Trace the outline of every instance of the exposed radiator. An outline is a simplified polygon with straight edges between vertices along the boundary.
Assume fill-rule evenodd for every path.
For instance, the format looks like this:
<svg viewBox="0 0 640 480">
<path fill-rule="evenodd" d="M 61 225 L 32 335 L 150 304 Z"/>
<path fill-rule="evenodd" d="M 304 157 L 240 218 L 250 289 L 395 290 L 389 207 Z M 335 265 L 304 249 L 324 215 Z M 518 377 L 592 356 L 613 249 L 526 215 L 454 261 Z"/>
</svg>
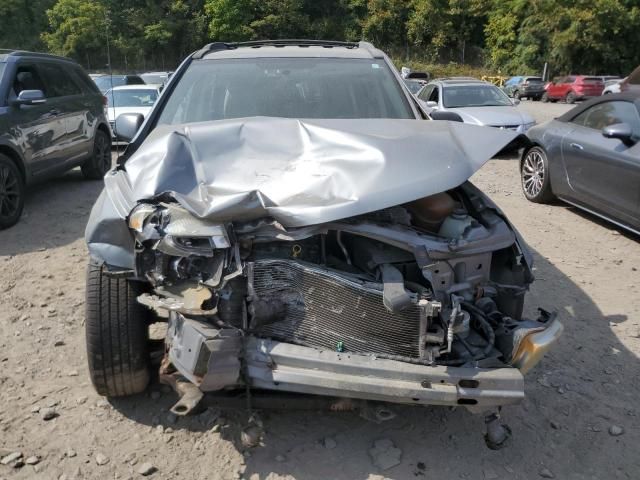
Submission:
<svg viewBox="0 0 640 480">
<path fill-rule="evenodd" d="M 285 260 L 258 260 L 253 267 L 253 292 L 259 300 L 275 306 L 278 313 L 271 323 L 255 325 L 254 334 L 302 345 L 349 352 L 397 355 L 419 358 L 418 344 L 420 313 L 416 305 L 400 313 L 392 314 L 383 305 L 382 292 L 376 285 L 351 279 L 311 264 Z"/>
</svg>

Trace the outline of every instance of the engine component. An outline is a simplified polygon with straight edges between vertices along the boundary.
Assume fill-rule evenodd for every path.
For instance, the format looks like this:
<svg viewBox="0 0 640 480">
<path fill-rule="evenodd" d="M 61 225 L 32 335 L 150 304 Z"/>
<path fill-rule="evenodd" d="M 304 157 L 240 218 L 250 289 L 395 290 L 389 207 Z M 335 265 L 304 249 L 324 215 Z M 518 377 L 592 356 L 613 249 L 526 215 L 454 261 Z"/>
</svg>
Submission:
<svg viewBox="0 0 640 480">
<path fill-rule="evenodd" d="M 408 292 L 404 289 L 404 279 L 402 274 L 394 265 L 385 264 L 379 267 L 382 275 L 383 289 L 383 304 L 391 313 L 397 313 L 411 306 L 412 304 L 412 299 Z"/>
<path fill-rule="evenodd" d="M 449 216 L 453 211 L 455 207 L 455 202 L 451 196 L 447 192 L 444 192 L 419 199 L 406 205 L 412 217 L 412 224 L 427 231 L 437 232 L 445 218 Z"/>
<path fill-rule="evenodd" d="M 254 333 L 260 336 L 336 351 L 341 341 L 346 352 L 370 353 L 420 358 L 418 341 L 421 316 L 421 311 L 416 302 L 400 312 L 392 314 L 384 307 L 382 285 L 367 282 L 306 263 L 274 259 L 256 261 L 248 271 L 253 273 L 249 279 L 249 297 L 252 303 L 259 301 L 275 304 L 282 303 L 284 307 L 284 314 L 281 319 L 264 324 L 260 317 L 255 317 L 258 321 Z"/>
<path fill-rule="evenodd" d="M 176 312 L 172 312 L 169 317 L 169 322 L 166 340 L 170 361 L 180 374 L 196 385 L 203 391 L 214 391 L 239 384 L 241 363 L 239 359 L 242 348 L 242 333 L 236 329 L 219 329 L 206 322 L 188 318 Z"/>
<path fill-rule="evenodd" d="M 439 230 L 438 234 L 443 237 L 447 238 L 458 239 L 464 235 L 465 231 L 477 222 L 463 209 L 454 209 L 452 214 L 446 217 Z"/>
</svg>

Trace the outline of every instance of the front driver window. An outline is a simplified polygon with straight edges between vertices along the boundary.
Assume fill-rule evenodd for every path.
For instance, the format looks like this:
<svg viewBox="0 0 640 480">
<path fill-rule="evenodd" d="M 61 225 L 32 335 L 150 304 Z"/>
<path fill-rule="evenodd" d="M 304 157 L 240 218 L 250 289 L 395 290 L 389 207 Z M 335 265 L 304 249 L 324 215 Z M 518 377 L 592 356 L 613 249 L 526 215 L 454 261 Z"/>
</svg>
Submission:
<svg viewBox="0 0 640 480">
<path fill-rule="evenodd" d="M 611 101 L 595 105 L 576 116 L 572 121 L 572 123 L 589 128 L 597 130 L 601 130 L 608 126 L 621 123 L 626 123 L 631 127 L 634 137 L 640 138 L 640 116 L 636 107 L 633 103 L 624 101 Z"/>
<path fill-rule="evenodd" d="M 20 65 L 17 69 L 12 86 L 12 91 L 10 95 L 11 98 L 15 98 L 24 90 L 41 90 L 46 96 L 46 90 L 35 67 L 30 65 Z"/>
</svg>

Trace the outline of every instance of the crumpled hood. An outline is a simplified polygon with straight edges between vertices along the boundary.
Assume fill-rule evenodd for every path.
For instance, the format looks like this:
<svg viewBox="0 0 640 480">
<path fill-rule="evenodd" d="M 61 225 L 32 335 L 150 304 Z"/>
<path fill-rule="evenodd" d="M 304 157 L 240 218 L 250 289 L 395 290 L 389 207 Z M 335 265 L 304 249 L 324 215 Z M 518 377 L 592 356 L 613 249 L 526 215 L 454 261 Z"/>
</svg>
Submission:
<svg viewBox="0 0 640 480">
<path fill-rule="evenodd" d="M 130 198 L 137 201 L 168 193 L 195 216 L 218 221 L 247 220 L 270 216 L 286 227 L 296 227 L 329 222 L 393 206 L 456 187 L 464 182 L 488 160 L 516 137 L 513 133 L 450 122 L 376 119 L 358 120 L 304 120 L 258 117 L 242 119 L 158 127 L 126 164 L 126 176 L 131 189 Z"/>
<path fill-rule="evenodd" d="M 160 126 L 154 131 L 122 168 L 111 171 L 105 177 L 105 188 L 94 205 L 85 234 L 91 257 L 112 267 L 132 269 L 134 265 L 134 240 L 125 220 L 138 201 L 169 195 L 193 215 L 216 222 L 241 221 L 271 217 L 287 228 L 327 223 L 394 206 L 457 187 L 463 183 L 487 161 L 518 136 L 513 132 L 443 121 L 395 120 L 301 120 L 259 117 L 175 126 Z"/>
<path fill-rule="evenodd" d="M 533 118 L 512 106 L 496 106 L 492 107 L 489 106 L 485 107 L 475 107 L 453 108 L 447 110 L 460 114 L 465 123 L 471 123 L 479 125 L 504 126 L 511 126 L 524 124 L 534 122 Z"/>
</svg>

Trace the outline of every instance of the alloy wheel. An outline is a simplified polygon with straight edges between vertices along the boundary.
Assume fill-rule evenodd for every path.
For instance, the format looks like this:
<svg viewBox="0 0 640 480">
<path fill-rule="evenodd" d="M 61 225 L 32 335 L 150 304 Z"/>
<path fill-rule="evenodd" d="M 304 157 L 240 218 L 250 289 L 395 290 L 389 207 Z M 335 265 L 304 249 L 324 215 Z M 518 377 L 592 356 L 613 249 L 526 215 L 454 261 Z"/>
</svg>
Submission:
<svg viewBox="0 0 640 480">
<path fill-rule="evenodd" d="M 10 218 L 16 215 L 20 207 L 20 180 L 8 166 L 4 165 L 0 165 L 0 217 Z"/>
<path fill-rule="evenodd" d="M 534 149 L 527 154 L 524 160 L 522 168 L 522 181 L 523 187 L 528 196 L 533 198 L 539 195 L 542 191 L 544 184 L 546 174 L 543 156 L 539 151 Z"/>
</svg>

